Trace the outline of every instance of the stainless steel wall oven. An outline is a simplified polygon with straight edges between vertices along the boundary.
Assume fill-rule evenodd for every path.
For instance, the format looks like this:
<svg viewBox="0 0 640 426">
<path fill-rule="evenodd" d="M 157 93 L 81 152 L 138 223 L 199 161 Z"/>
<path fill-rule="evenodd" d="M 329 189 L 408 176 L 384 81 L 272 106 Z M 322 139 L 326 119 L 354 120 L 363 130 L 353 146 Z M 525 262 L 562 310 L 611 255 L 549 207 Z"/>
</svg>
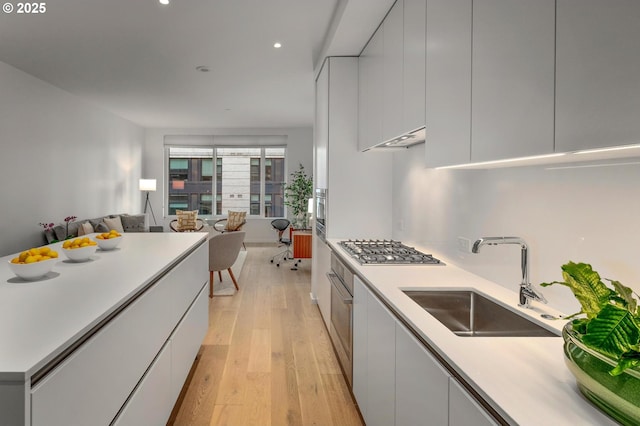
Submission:
<svg viewBox="0 0 640 426">
<path fill-rule="evenodd" d="M 339 359 L 340 363 L 350 385 L 352 385 L 352 315 L 353 293 L 353 274 L 332 251 L 331 258 L 331 272 L 327 274 L 331 284 L 331 295 L 330 336 Z"/>
<path fill-rule="evenodd" d="M 324 242 L 326 234 L 326 206 L 327 190 L 322 188 L 317 188 L 315 191 L 315 204 L 316 220 L 315 225 L 316 229 L 316 233 Z"/>
</svg>

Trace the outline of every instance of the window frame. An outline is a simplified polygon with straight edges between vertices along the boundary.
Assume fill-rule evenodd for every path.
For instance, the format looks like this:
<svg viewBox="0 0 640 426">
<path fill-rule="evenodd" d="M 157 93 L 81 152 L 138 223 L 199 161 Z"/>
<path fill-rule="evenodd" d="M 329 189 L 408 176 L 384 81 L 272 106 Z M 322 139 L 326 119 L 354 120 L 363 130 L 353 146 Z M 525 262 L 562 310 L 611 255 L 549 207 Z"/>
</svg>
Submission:
<svg viewBox="0 0 640 426">
<path fill-rule="evenodd" d="M 231 145 L 225 144 L 215 145 L 204 145 L 180 144 L 173 143 L 164 145 L 164 179 L 165 185 L 163 207 L 168 218 L 175 218 L 176 214 L 169 214 L 170 209 L 169 188 L 171 184 L 171 178 L 169 169 L 171 148 L 198 149 L 213 149 L 212 164 L 213 169 L 210 183 L 211 185 L 211 214 L 199 214 L 200 217 L 209 218 L 219 218 L 227 216 L 223 213 L 217 215 L 217 187 L 218 183 L 217 168 L 218 149 L 260 149 L 260 160 L 259 171 L 260 175 L 259 210 L 260 214 L 251 214 L 251 193 L 248 194 L 249 204 L 247 214 L 247 218 L 266 219 L 287 218 L 287 207 L 283 200 L 283 216 L 265 216 L 266 188 L 266 151 L 269 149 L 283 149 L 283 183 L 286 184 L 286 178 L 288 175 L 288 163 L 287 158 L 288 152 L 288 148 L 286 144 L 277 144 L 269 145 L 253 144 Z"/>
</svg>

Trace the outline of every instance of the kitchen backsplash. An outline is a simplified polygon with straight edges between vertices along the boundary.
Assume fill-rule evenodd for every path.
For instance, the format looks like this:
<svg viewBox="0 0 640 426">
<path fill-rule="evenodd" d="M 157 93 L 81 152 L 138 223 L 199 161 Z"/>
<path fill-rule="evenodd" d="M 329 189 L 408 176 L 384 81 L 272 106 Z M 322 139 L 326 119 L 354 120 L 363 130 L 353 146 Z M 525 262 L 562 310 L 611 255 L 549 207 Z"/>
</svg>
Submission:
<svg viewBox="0 0 640 426">
<path fill-rule="evenodd" d="M 420 146 L 393 154 L 393 238 L 434 247 L 453 259 L 461 267 L 516 291 L 520 280 L 520 250 L 515 246 L 485 246 L 478 255 L 465 251 L 466 240 L 459 241 L 459 237 L 468 239 L 469 248 L 475 239 L 484 236 L 520 236 L 530 245 L 530 281 L 535 284 L 546 281 L 562 280 L 560 265 L 570 261 L 591 263 L 603 278 L 617 279 L 640 294 L 640 162 L 638 158 L 560 165 L 517 167 L 486 170 L 437 170 L 425 168 L 421 150 Z M 551 306 L 570 314 L 577 311 L 578 306 L 569 290 L 561 286 L 541 289 Z"/>
</svg>

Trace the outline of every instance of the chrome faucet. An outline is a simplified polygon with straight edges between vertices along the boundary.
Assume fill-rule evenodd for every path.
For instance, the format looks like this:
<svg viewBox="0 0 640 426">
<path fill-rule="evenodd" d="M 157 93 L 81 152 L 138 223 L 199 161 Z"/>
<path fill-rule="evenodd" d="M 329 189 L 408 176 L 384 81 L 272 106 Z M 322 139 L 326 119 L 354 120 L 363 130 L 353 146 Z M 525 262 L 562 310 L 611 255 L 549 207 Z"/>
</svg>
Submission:
<svg viewBox="0 0 640 426">
<path fill-rule="evenodd" d="M 485 245 L 490 245 L 513 244 L 520 245 L 521 249 L 521 260 L 522 280 L 519 289 L 519 306 L 529 308 L 531 300 L 535 300 L 546 304 L 547 302 L 543 295 L 535 290 L 531 285 L 529 281 L 528 260 L 528 248 L 526 242 L 522 239 L 518 237 L 482 237 L 474 242 L 472 249 L 472 253 L 479 253 L 480 248 Z"/>
</svg>

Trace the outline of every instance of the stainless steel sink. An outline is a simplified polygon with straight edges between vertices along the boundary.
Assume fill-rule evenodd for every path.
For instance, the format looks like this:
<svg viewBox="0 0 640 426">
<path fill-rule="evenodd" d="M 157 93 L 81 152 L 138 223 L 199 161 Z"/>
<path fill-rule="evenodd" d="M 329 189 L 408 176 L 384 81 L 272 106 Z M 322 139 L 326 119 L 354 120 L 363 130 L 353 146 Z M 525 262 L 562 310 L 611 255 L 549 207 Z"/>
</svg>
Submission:
<svg viewBox="0 0 640 426">
<path fill-rule="evenodd" d="M 459 336 L 477 337 L 557 337 L 554 333 L 520 315 L 508 309 L 479 293 L 468 290 L 426 290 L 424 291 L 402 291 L 409 297 L 433 316 L 454 333 Z"/>
</svg>

